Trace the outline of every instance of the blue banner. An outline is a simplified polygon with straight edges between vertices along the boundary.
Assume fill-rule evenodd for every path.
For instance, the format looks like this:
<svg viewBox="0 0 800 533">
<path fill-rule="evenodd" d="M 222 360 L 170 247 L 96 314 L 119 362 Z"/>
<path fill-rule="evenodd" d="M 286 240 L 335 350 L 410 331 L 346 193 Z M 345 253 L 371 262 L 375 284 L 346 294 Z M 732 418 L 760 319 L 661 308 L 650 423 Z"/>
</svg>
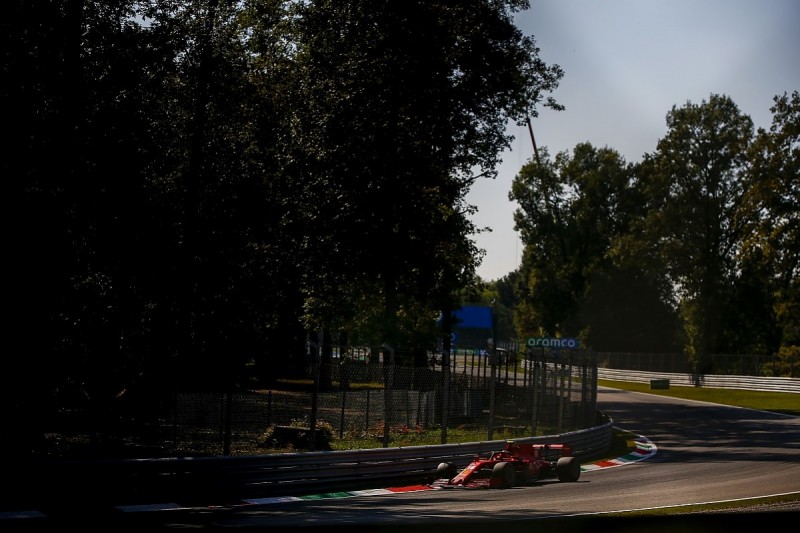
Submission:
<svg viewBox="0 0 800 533">
<path fill-rule="evenodd" d="M 464 306 L 454 312 L 456 328 L 471 328 L 492 329 L 492 308 L 483 306 Z"/>
</svg>

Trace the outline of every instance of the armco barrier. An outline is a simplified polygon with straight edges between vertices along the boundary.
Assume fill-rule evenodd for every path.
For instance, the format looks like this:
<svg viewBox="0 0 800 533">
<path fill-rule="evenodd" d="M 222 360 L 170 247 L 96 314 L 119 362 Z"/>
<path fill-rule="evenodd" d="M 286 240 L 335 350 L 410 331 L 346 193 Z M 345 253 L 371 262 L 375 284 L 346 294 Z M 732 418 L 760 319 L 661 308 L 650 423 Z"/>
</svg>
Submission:
<svg viewBox="0 0 800 533">
<path fill-rule="evenodd" d="M 155 502 L 190 501 L 215 501 L 309 494 L 369 487 L 378 488 L 402 483 L 417 484 L 431 480 L 438 464 L 447 460 L 465 466 L 475 455 L 504 448 L 505 440 L 458 444 L 262 455 L 254 456 L 203 457 L 55 462 L 26 469 L 25 480 L 36 479 L 37 498 L 68 504 L 71 498 L 120 505 L 151 504 Z M 513 439 L 518 442 L 549 443 L 566 443 L 572 447 L 574 455 L 584 462 L 602 457 L 610 448 L 613 435 L 612 421 L 607 419 L 596 427 L 553 436 Z M 78 479 L 83 488 L 79 491 L 74 490 Z"/>
<path fill-rule="evenodd" d="M 619 381 L 648 383 L 658 379 L 668 380 L 671 386 L 700 386 L 710 388 L 723 388 L 762 391 L 800 393 L 800 378 L 778 377 L 742 376 L 732 375 L 699 375 L 679 373 L 649 372 L 645 371 L 598 368 L 598 379 Z"/>
</svg>

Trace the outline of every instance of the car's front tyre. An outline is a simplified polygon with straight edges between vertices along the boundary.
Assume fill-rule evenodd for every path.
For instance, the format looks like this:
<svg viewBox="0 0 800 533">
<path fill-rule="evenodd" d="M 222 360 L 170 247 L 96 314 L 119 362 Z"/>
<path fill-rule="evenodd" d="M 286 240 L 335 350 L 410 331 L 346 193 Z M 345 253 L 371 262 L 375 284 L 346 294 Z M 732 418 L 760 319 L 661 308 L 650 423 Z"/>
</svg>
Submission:
<svg viewBox="0 0 800 533">
<path fill-rule="evenodd" d="M 500 462 L 494 465 L 491 476 L 491 486 L 505 489 L 514 487 L 516 473 L 513 463 L 504 462 Z"/>
</svg>

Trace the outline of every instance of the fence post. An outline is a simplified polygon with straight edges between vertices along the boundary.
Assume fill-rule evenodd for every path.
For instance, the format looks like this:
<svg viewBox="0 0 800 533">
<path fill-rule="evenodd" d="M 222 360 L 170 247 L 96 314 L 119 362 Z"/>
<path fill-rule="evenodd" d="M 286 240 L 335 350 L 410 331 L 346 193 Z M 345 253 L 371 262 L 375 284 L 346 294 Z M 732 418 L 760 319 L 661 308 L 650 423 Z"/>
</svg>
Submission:
<svg viewBox="0 0 800 533">
<path fill-rule="evenodd" d="M 494 349 L 492 350 L 491 361 L 491 371 L 489 383 L 489 410 L 488 427 L 487 440 L 491 441 L 493 438 L 493 432 L 495 404 L 495 386 L 497 365 L 496 364 L 496 353 Z"/>
<path fill-rule="evenodd" d="M 370 399 L 370 389 L 366 389 L 366 396 L 365 419 L 365 432 L 368 433 L 369 431 L 369 421 Z"/>
<path fill-rule="evenodd" d="M 339 438 L 342 439 L 343 435 L 345 421 L 346 399 L 347 391 L 346 389 L 342 389 L 342 399 L 341 406 L 340 423 Z"/>
<path fill-rule="evenodd" d="M 224 425 L 223 455 L 227 456 L 231 455 L 231 427 L 233 412 L 233 405 L 232 407 L 233 399 L 233 392 L 229 389 L 226 395 Z"/>
<path fill-rule="evenodd" d="M 422 413 L 423 392 L 421 388 L 417 392 L 417 400 L 416 423 L 416 427 L 419 427 L 423 423 L 421 419 Z"/>
<path fill-rule="evenodd" d="M 271 426 L 271 422 L 272 400 L 272 391 L 270 390 L 267 395 L 267 427 Z"/>
<path fill-rule="evenodd" d="M 394 348 L 385 343 L 381 347 L 389 353 L 389 362 L 388 367 L 384 359 L 384 369 L 389 368 L 386 377 L 384 400 L 384 422 L 383 447 L 387 448 L 390 442 L 391 418 L 393 413 L 392 408 L 393 383 L 394 373 Z"/>
<path fill-rule="evenodd" d="M 404 396 L 405 396 L 406 418 L 406 426 L 410 428 L 411 426 L 411 403 L 410 398 L 411 390 L 406 390 Z"/>
<path fill-rule="evenodd" d="M 532 365 L 529 385 L 531 389 L 531 430 L 532 436 L 536 436 L 538 423 L 538 396 L 540 387 L 538 382 L 539 368 L 539 361 L 535 357 L 535 351 L 531 351 L 531 363 Z"/>
<path fill-rule="evenodd" d="M 567 408 L 568 398 L 565 396 L 569 393 L 567 390 L 567 380 L 566 376 L 567 370 L 567 363 L 564 358 L 564 352 L 559 352 L 560 361 L 560 369 L 557 370 L 558 386 L 558 411 L 559 420 L 558 425 L 558 432 L 561 433 L 565 431 L 565 426 L 569 425 L 567 420 L 568 416 Z"/>
<path fill-rule="evenodd" d="M 441 365 L 443 373 L 443 394 L 441 422 L 441 443 L 446 445 L 448 437 L 448 417 L 450 401 L 450 366 L 449 362 L 451 350 L 445 348 L 442 353 L 442 363 Z"/>
<path fill-rule="evenodd" d="M 309 449 L 314 452 L 315 448 L 316 424 L 317 413 L 320 374 L 319 355 L 319 344 L 309 338 L 308 343 L 311 349 L 312 359 L 313 386 L 312 395 L 311 416 L 309 426 L 310 426 Z"/>
</svg>

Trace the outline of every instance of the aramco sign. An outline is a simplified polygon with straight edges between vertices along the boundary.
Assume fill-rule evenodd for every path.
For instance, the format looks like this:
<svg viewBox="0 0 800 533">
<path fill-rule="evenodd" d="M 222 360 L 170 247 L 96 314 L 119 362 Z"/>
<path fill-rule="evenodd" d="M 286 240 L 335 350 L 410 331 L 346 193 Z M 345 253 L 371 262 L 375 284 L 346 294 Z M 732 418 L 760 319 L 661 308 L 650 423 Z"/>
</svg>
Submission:
<svg viewBox="0 0 800 533">
<path fill-rule="evenodd" d="M 526 344 L 529 347 L 563 348 L 572 349 L 577 349 L 580 347 L 580 343 L 578 339 L 572 338 L 539 337 L 532 337 L 527 339 Z"/>
</svg>

